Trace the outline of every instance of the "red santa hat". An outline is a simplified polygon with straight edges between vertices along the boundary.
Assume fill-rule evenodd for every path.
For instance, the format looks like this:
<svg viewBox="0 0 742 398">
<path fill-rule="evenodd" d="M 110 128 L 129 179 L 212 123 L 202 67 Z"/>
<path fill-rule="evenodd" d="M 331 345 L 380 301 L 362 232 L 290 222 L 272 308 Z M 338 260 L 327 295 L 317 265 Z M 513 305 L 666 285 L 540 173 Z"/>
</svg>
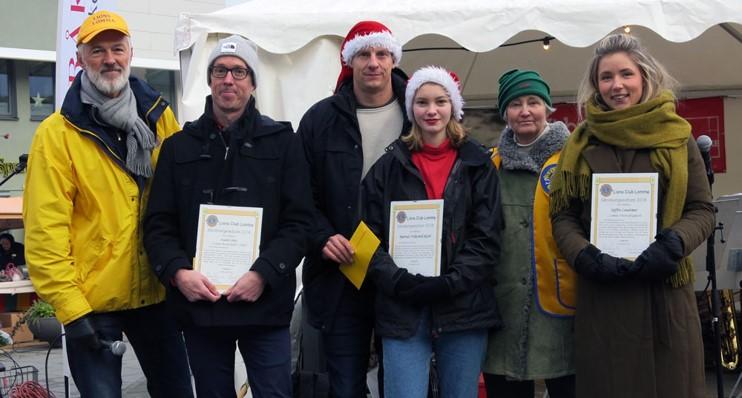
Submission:
<svg viewBox="0 0 742 398">
<path fill-rule="evenodd" d="M 388 28 L 384 25 L 375 21 L 361 21 L 352 27 L 346 36 L 341 46 L 340 54 L 341 56 L 341 70 L 336 87 L 336 92 L 344 81 L 352 76 L 352 69 L 350 66 L 353 58 L 359 51 L 369 47 L 381 47 L 387 49 L 391 54 L 394 60 L 394 67 L 398 66 L 402 56 L 402 47 L 397 41 Z"/>
<path fill-rule="evenodd" d="M 461 121 L 464 113 L 463 111 L 464 101 L 460 91 L 461 87 L 459 78 L 455 73 L 439 66 L 427 66 L 417 70 L 408 81 L 405 94 L 405 103 L 408 120 L 414 120 L 414 115 L 412 109 L 415 94 L 420 87 L 427 83 L 434 83 L 443 87 L 448 94 L 452 104 L 452 115 L 456 121 Z"/>
</svg>

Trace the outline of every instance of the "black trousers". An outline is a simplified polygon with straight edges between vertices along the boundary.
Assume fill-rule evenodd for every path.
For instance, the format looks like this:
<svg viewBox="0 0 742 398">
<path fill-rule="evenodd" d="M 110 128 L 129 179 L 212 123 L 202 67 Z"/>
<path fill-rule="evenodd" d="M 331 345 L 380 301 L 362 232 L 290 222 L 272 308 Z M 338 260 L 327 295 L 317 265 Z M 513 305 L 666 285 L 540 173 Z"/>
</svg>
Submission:
<svg viewBox="0 0 742 398">
<path fill-rule="evenodd" d="M 184 328 L 185 343 L 196 386 L 197 396 L 213 398 L 232 398 L 236 396 L 234 382 L 235 342 L 241 353 L 246 367 L 248 380 L 253 397 L 292 398 L 290 337 L 288 327 L 244 326 L 216 327 L 193 327 Z"/>
<path fill-rule="evenodd" d="M 330 328 L 321 331 L 323 345 L 330 385 L 331 398 L 366 398 L 366 378 L 368 369 L 373 323 L 372 302 L 363 294 L 359 294 L 350 283 L 346 283 L 340 301 Z M 381 372 L 378 377 L 384 377 Z"/>
<path fill-rule="evenodd" d="M 525 380 L 521 381 L 515 380 L 509 380 L 504 376 L 484 373 L 484 379 L 488 398 L 534 398 L 535 392 L 534 382 L 531 380 Z M 570 375 L 557 378 L 546 379 L 545 383 L 549 394 L 549 398 L 575 398 L 575 375 Z"/>
<path fill-rule="evenodd" d="M 126 334 L 147 380 L 147 389 L 151 397 L 160 398 L 188 398 L 193 396 L 187 358 L 182 335 L 163 303 L 135 309 L 102 313 L 88 314 L 96 331 L 101 339 L 109 341 L 122 340 L 122 333 Z M 110 349 L 92 350 L 88 347 L 72 340 L 67 340 L 67 354 L 73 379 L 80 393 L 83 398 L 121 398 L 121 376 L 122 358 L 113 354 Z"/>
</svg>

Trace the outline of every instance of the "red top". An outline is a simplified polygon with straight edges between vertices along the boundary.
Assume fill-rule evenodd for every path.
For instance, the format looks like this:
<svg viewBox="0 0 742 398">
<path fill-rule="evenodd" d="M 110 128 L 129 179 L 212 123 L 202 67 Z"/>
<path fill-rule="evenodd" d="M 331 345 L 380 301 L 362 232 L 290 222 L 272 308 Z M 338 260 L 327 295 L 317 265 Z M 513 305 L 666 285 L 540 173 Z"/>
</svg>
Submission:
<svg viewBox="0 0 742 398">
<path fill-rule="evenodd" d="M 426 189 L 428 199 L 442 199 L 445 186 L 457 155 L 457 150 L 450 145 L 450 141 L 447 139 L 437 147 L 424 144 L 421 150 L 412 153 L 412 162 L 421 173 Z"/>
</svg>

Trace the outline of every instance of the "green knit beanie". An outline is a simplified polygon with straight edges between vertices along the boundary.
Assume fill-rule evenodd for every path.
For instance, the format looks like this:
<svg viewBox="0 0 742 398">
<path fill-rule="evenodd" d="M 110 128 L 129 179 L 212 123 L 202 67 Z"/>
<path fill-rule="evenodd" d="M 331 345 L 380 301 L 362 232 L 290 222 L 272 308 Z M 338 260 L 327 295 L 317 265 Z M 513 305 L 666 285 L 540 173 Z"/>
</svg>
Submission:
<svg viewBox="0 0 742 398">
<path fill-rule="evenodd" d="M 551 108 L 552 104 L 550 94 L 550 89 L 548 85 L 537 72 L 529 70 L 522 70 L 514 69 L 504 73 L 499 79 L 498 108 L 501 117 L 505 119 L 505 112 L 508 105 L 512 100 L 524 95 L 536 95 L 543 99 L 546 104 Z"/>
</svg>

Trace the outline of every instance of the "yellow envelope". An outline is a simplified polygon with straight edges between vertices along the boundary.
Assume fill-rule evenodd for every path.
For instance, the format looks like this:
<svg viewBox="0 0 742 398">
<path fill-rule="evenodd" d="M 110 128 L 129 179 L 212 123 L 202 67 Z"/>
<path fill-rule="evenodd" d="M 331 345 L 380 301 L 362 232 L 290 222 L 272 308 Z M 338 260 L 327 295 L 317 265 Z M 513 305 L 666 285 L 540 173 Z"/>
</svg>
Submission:
<svg viewBox="0 0 742 398">
<path fill-rule="evenodd" d="M 354 261 L 349 264 L 341 264 L 339 267 L 340 271 L 350 280 L 356 288 L 360 290 L 367 273 L 370 262 L 376 250 L 381 242 L 362 220 L 350 239 L 351 246 L 355 249 Z"/>
</svg>

